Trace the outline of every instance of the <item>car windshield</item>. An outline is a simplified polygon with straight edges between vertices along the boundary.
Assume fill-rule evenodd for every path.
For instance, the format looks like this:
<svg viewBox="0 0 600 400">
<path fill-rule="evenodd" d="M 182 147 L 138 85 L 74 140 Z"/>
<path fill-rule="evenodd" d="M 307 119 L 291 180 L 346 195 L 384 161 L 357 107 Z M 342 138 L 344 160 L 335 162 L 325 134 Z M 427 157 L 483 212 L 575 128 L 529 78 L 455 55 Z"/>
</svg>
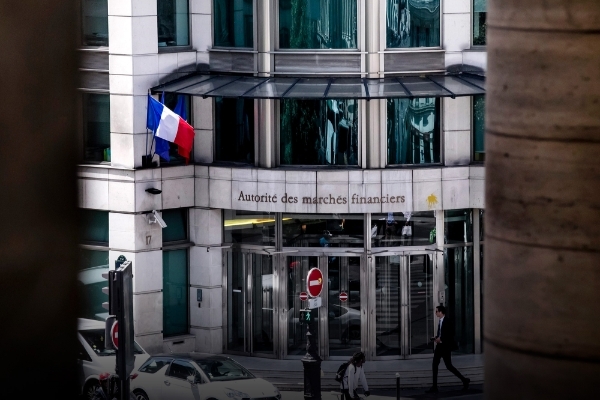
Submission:
<svg viewBox="0 0 600 400">
<path fill-rule="evenodd" d="M 205 359 L 196 361 L 196 362 L 207 376 L 210 381 L 223 381 L 255 378 L 251 373 L 239 364 L 232 360 L 222 359 Z"/>
<path fill-rule="evenodd" d="M 96 329 L 92 330 L 80 330 L 79 332 L 98 357 L 99 356 L 108 356 L 116 354 L 115 350 L 110 350 L 105 348 L 105 333 L 104 329 Z M 144 354 L 144 352 L 138 344 L 134 340 L 134 354 Z"/>
</svg>

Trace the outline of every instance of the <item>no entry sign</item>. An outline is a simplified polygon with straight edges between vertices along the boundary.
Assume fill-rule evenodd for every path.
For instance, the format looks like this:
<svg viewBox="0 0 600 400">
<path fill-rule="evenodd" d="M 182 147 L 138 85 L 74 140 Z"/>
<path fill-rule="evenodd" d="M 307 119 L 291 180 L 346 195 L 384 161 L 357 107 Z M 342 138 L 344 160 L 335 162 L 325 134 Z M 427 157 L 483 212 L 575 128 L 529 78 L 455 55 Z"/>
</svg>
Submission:
<svg viewBox="0 0 600 400">
<path fill-rule="evenodd" d="M 307 290 L 308 294 L 312 297 L 318 297 L 321 293 L 323 286 L 323 276 L 321 271 L 317 268 L 313 268 L 308 271 L 307 278 Z"/>
<path fill-rule="evenodd" d="M 308 299 L 308 294 L 305 292 L 301 292 L 299 296 L 300 298 L 300 300 L 304 301 Z"/>
<path fill-rule="evenodd" d="M 348 294 L 345 292 L 341 292 L 339 295 L 339 300 L 343 302 L 347 301 L 348 299 Z"/>
<path fill-rule="evenodd" d="M 113 344 L 116 349 L 118 349 L 118 323 L 116 320 L 112 326 L 110 333 L 110 336 L 112 340 Z"/>
</svg>

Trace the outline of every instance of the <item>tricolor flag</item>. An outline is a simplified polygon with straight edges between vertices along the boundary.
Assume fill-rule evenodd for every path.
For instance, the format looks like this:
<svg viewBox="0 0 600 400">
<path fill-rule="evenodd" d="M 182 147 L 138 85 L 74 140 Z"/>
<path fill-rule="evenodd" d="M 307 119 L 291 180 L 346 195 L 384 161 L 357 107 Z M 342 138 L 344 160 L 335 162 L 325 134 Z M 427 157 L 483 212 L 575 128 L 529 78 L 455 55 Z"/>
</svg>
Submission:
<svg viewBox="0 0 600 400">
<path fill-rule="evenodd" d="M 156 138 L 160 138 L 178 145 L 178 153 L 186 159 L 186 163 L 189 162 L 189 155 L 192 149 L 194 134 L 194 128 L 189 124 L 180 116 L 150 96 L 148 94 L 147 124 L 147 128 L 155 132 Z"/>
</svg>

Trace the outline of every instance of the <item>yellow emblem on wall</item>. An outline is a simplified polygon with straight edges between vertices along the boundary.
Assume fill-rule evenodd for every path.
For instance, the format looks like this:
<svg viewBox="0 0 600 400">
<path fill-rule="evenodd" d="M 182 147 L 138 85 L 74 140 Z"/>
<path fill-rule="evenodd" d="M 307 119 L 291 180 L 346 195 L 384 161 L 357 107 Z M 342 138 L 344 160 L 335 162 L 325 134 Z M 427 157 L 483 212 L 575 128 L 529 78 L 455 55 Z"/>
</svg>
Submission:
<svg viewBox="0 0 600 400">
<path fill-rule="evenodd" d="M 438 199 L 437 198 L 434 194 L 430 194 L 427 198 L 427 202 L 428 206 L 429 209 L 433 209 L 438 203 Z"/>
</svg>

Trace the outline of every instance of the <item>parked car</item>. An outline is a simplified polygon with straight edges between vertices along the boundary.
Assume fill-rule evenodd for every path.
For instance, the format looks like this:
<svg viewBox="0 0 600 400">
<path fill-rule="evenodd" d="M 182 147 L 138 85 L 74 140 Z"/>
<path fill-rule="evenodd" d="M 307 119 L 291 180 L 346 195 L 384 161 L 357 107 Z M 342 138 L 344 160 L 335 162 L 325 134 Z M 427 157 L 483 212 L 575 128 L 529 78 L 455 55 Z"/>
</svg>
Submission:
<svg viewBox="0 0 600 400">
<path fill-rule="evenodd" d="M 271 383 L 256 377 L 241 365 L 229 357 L 198 353 L 184 353 L 182 354 L 166 354 L 151 356 L 137 371 L 138 376 L 131 383 L 131 389 L 138 400 L 240 400 L 244 399 L 263 400 L 280 400 L 281 396 L 279 392 Z"/>
<path fill-rule="evenodd" d="M 78 323 L 78 376 L 81 393 L 84 400 L 91 400 L 95 392 L 99 385 L 99 375 L 104 372 L 114 373 L 116 364 L 116 351 L 106 349 L 104 341 L 105 327 L 105 323 L 101 321 L 79 318 Z M 134 350 L 135 358 L 134 371 L 138 369 L 150 357 L 148 353 L 143 350 L 141 346 L 134 341 Z"/>
</svg>

